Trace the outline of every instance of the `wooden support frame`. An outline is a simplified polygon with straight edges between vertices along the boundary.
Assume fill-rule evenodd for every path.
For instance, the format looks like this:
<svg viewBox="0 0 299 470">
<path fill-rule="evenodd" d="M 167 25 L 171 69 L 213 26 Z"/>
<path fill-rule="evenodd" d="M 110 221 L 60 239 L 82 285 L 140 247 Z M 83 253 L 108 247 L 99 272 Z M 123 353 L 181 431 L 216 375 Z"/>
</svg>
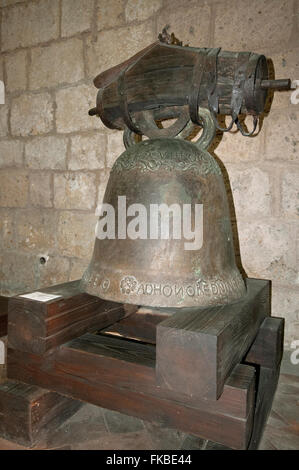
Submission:
<svg viewBox="0 0 299 470">
<path fill-rule="evenodd" d="M 174 427 L 226 445 L 238 449 L 246 448 L 250 437 L 253 417 L 254 389 L 255 370 L 251 366 L 239 365 L 231 376 L 221 397 L 217 402 L 197 399 L 191 400 L 177 393 L 162 390 L 155 384 L 155 352 L 153 347 L 149 348 L 143 345 L 118 339 L 87 334 L 62 346 L 56 351 L 43 356 L 39 356 L 14 350 L 8 351 L 8 376 L 26 383 L 35 384 L 68 396 L 148 420 L 166 423 L 170 427 Z"/>
<path fill-rule="evenodd" d="M 163 423 L 234 449 L 244 449 L 256 446 L 263 428 L 276 385 L 281 357 L 283 324 L 281 319 L 268 318 L 268 284 L 260 281 L 258 292 L 260 296 L 254 305 L 253 318 L 247 325 L 258 324 L 256 332 L 257 338 L 247 346 L 249 339 L 237 322 L 235 328 L 239 332 L 237 345 L 241 344 L 239 338 L 246 337 L 242 345 L 244 353 L 242 359 L 251 363 L 234 364 L 224 380 L 223 390 L 218 400 L 205 397 L 200 392 L 190 393 L 188 387 L 182 388 L 179 383 L 181 376 L 179 370 L 177 387 L 169 387 L 157 382 L 156 370 L 158 366 L 155 344 L 146 344 L 121 338 L 106 336 L 102 321 L 102 333 L 98 335 L 86 333 L 81 336 L 82 328 L 77 328 L 80 306 L 75 317 L 71 315 L 71 319 L 76 318 L 75 327 L 71 327 L 72 334 L 78 336 L 65 343 L 62 335 L 57 327 L 55 346 L 42 348 L 42 352 L 37 353 L 36 349 L 28 351 L 28 343 L 19 342 L 19 337 L 12 333 L 12 341 L 9 336 L 8 365 L 8 378 L 41 387 L 66 396 L 116 410 L 145 419 Z M 105 325 L 114 324 L 114 315 L 117 307 L 119 312 L 119 304 L 109 303 L 109 311 L 106 310 Z M 121 313 L 119 322 L 132 328 L 127 317 L 131 312 L 133 318 L 135 314 L 133 310 Z M 42 308 L 38 317 L 44 325 L 49 317 Z M 155 320 L 158 329 L 174 317 L 158 320 L 156 315 Z M 19 307 L 17 316 L 12 312 L 13 318 L 20 322 L 22 317 Z M 90 325 L 88 321 L 84 331 L 90 331 Z M 29 310 L 29 318 L 33 311 L 36 317 L 36 309 Z M 264 369 L 273 373 L 261 374 Z M 271 383 L 266 394 L 266 383 Z M 260 411 L 256 411 L 255 403 L 257 403 Z M 58 324 L 64 330 L 63 322 Z M 236 357 L 233 353 L 232 365 Z M 272 357 L 277 358 L 269 364 Z M 86 311 L 83 307 L 83 318 Z M 41 344 L 48 346 L 47 341 Z"/>
<path fill-rule="evenodd" d="M 248 449 L 253 450 L 257 449 L 269 415 L 271 410 L 273 400 L 279 377 L 281 360 L 282 360 L 284 336 L 284 319 L 272 317 L 265 319 L 259 330 L 258 334 L 246 357 L 246 363 L 257 365 L 257 379 L 255 405 L 254 422 L 252 433 Z"/>
<path fill-rule="evenodd" d="M 0 297 L 0 337 L 5 336 L 7 333 L 7 329 L 8 311 L 8 305 L 9 297 L 1 296 Z"/>
<path fill-rule="evenodd" d="M 270 315 L 270 281 L 247 279 L 247 295 L 237 302 L 218 307 L 208 308 L 198 312 L 193 310 L 176 313 L 157 326 L 157 381 L 161 387 L 185 392 L 189 395 L 201 396 L 211 399 L 218 399 L 222 393 L 225 381 L 236 364 L 240 362 L 248 350 L 253 341 L 264 318 Z M 197 374 L 194 373 L 195 363 Z"/>
<path fill-rule="evenodd" d="M 74 281 L 41 290 L 45 294 L 51 294 L 58 297 L 44 302 L 31 299 L 22 295 L 11 298 L 9 305 L 8 338 L 9 346 L 21 351 L 38 354 L 43 354 L 47 351 L 58 346 L 71 339 L 75 338 L 88 331 L 94 331 L 108 326 L 125 317 L 137 308 L 114 302 L 109 302 L 82 292 L 79 281 Z"/>
<path fill-rule="evenodd" d="M 25 446 L 30 447 L 36 444 L 40 439 L 54 430 L 80 408 L 81 402 L 66 397 L 54 392 L 50 392 L 39 387 L 16 382 L 9 380 L 4 383 L 0 384 L 0 435 L 5 438 L 13 441 Z"/>
</svg>

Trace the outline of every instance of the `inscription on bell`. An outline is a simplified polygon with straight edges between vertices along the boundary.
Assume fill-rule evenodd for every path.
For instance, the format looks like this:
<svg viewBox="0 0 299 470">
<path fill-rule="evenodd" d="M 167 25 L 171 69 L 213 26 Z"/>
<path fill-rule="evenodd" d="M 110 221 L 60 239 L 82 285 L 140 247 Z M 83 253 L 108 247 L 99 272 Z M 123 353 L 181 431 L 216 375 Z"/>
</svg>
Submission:
<svg viewBox="0 0 299 470">
<path fill-rule="evenodd" d="M 131 294 L 142 295 L 155 296 L 155 295 L 167 297 L 175 296 L 183 299 L 186 296 L 192 297 L 197 296 L 204 296 L 213 297 L 217 296 L 221 297 L 238 291 L 242 282 L 241 278 L 237 276 L 227 280 L 215 279 L 207 281 L 198 279 L 195 284 L 185 285 L 156 283 L 140 282 L 133 276 L 126 276 L 120 280 L 120 290 L 122 294 L 131 295 Z"/>
</svg>

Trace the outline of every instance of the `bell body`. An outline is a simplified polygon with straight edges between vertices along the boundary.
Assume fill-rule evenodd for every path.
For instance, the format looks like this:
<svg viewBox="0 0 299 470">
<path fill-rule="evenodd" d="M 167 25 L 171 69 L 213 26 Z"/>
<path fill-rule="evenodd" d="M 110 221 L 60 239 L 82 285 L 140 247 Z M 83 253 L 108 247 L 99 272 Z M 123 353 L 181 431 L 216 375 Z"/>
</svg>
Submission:
<svg viewBox="0 0 299 470">
<path fill-rule="evenodd" d="M 112 169 L 103 202 L 114 206 L 116 214 L 116 239 L 96 239 L 92 259 L 82 279 L 83 289 L 90 294 L 113 301 L 158 307 L 202 307 L 220 305 L 237 300 L 245 294 L 245 284 L 236 266 L 228 204 L 225 187 L 220 169 L 214 158 L 205 150 L 188 141 L 170 138 L 158 138 L 141 142 L 127 149 L 117 160 Z M 147 207 L 147 228 L 149 234 L 151 221 L 150 205 L 177 204 L 182 208 L 188 204 L 193 213 L 197 204 L 203 204 L 202 246 L 192 249 L 186 249 L 186 238 L 144 239 L 118 238 L 118 196 L 126 196 L 126 207 L 138 203 Z M 193 230 L 195 225 L 195 216 L 192 212 Z"/>
</svg>

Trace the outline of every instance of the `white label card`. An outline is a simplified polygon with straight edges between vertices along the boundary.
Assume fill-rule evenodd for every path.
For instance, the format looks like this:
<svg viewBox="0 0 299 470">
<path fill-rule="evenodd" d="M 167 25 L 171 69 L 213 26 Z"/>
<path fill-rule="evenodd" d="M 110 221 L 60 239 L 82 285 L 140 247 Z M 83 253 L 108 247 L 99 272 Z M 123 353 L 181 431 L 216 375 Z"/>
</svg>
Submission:
<svg viewBox="0 0 299 470">
<path fill-rule="evenodd" d="M 57 295 L 40 292 L 35 292 L 31 293 L 18 296 L 20 297 L 25 298 L 42 302 L 45 302 L 56 299 L 63 297 L 61 295 Z"/>
</svg>

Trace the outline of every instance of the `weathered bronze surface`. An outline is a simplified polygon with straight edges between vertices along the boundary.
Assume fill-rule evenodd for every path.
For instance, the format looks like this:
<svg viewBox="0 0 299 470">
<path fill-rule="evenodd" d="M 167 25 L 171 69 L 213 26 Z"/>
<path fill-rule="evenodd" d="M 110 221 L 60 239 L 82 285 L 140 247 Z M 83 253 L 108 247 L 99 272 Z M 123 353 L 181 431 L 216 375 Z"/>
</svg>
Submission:
<svg viewBox="0 0 299 470">
<path fill-rule="evenodd" d="M 208 110 L 199 110 L 203 120 L 204 132 L 197 144 L 180 139 L 160 138 L 147 140 L 131 146 L 118 158 L 112 169 L 103 202 L 111 204 L 114 208 L 118 208 L 118 195 L 126 196 L 127 205 L 141 203 L 148 208 L 152 204 L 191 204 L 192 210 L 195 204 L 203 204 L 203 246 L 196 250 L 184 250 L 185 239 L 112 239 L 96 240 L 92 260 L 82 280 L 85 291 L 103 298 L 121 302 L 163 307 L 184 307 L 218 305 L 234 301 L 244 295 L 245 287 L 241 275 L 236 267 L 228 203 L 224 184 L 219 166 L 206 149 L 214 136 L 215 126 Z M 150 222 L 148 210 L 148 227 Z"/>
<path fill-rule="evenodd" d="M 185 117 L 185 126 L 190 118 L 196 124 L 200 124 L 197 107 L 205 107 L 211 111 L 218 129 L 225 131 L 230 130 L 235 123 L 243 135 L 252 135 L 257 126 L 258 116 L 264 112 L 268 89 L 290 89 L 290 80 L 269 80 L 268 66 L 265 56 L 251 52 L 236 52 L 224 51 L 219 48 L 205 48 L 183 47 L 179 41 L 164 41 L 162 33 L 160 40 L 147 47 L 126 61 L 102 73 L 95 78 L 94 83 L 99 90 L 97 98 L 96 107 L 89 111 L 91 115 L 98 114 L 107 127 L 118 129 L 128 128 L 138 134 L 143 134 L 138 113 L 151 110 L 155 119 L 161 108 L 168 111 L 170 117 Z M 246 132 L 239 118 L 240 114 L 251 114 L 254 118 L 253 132 Z M 227 128 L 220 127 L 216 118 L 219 113 L 231 116 L 231 121 Z M 151 134 L 145 134 L 152 138 Z"/>
</svg>

